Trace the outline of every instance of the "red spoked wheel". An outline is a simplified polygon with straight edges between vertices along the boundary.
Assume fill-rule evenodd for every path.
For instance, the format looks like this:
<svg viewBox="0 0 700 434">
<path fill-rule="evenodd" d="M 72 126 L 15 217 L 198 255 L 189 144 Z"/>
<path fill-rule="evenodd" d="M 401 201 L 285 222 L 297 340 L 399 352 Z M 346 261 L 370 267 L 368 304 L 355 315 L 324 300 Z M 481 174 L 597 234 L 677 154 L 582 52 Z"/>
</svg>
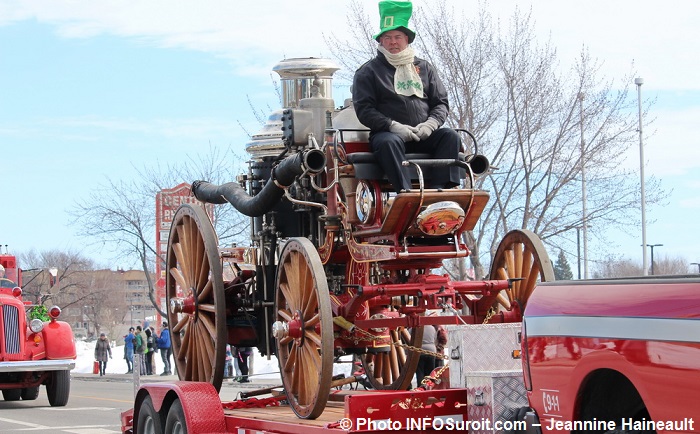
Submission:
<svg viewBox="0 0 700 434">
<path fill-rule="evenodd" d="M 227 334 L 225 315 L 225 297 L 222 273 L 222 268 L 217 238 L 210 220 L 203 208 L 191 205 L 182 205 L 175 214 L 169 236 L 167 254 L 166 292 L 169 320 L 174 358 L 180 380 L 209 382 L 219 391 L 223 380 Z"/>
<path fill-rule="evenodd" d="M 331 388 L 333 369 L 334 343 L 332 315 L 328 286 L 324 269 L 317 251 L 313 244 L 306 238 L 292 238 L 285 245 L 280 256 L 276 284 L 276 321 L 273 325 L 273 335 L 276 339 L 276 347 L 282 380 L 289 403 L 293 410 L 300 418 L 311 419 L 317 418 L 325 408 Z"/>
</svg>

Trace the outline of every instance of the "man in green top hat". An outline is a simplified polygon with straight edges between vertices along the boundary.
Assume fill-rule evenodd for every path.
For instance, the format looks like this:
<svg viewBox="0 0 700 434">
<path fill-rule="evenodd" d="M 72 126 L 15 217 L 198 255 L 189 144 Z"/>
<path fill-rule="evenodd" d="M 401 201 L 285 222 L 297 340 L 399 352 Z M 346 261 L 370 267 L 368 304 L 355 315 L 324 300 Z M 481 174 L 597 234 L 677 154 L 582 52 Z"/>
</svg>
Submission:
<svg viewBox="0 0 700 434">
<path fill-rule="evenodd" d="M 437 159 L 458 159 L 461 142 L 459 134 L 450 128 L 440 128 L 447 119 L 449 107 L 447 93 L 434 67 L 428 62 L 415 56 L 413 48 L 409 44 L 415 39 L 415 32 L 408 27 L 412 11 L 412 3 L 405 1 L 379 1 L 380 31 L 374 38 L 379 44 L 377 56 L 359 68 L 355 73 L 352 91 L 354 108 L 361 123 L 370 129 L 370 147 L 397 193 L 411 188 L 411 181 L 407 169 L 401 165 L 406 153 L 428 153 Z M 450 166 L 445 170 L 433 170 L 427 186 L 431 188 L 450 188 L 460 185 L 460 169 L 456 166 Z"/>
</svg>

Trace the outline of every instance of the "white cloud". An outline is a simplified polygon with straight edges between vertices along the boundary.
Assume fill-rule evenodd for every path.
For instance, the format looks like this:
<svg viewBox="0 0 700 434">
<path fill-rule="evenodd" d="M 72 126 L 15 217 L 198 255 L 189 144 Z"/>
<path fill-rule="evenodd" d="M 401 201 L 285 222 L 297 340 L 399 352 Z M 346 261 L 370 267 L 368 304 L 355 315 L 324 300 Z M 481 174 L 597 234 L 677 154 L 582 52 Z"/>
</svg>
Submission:
<svg viewBox="0 0 700 434">
<path fill-rule="evenodd" d="M 39 22 L 55 25 L 59 34 L 65 37 L 87 37 L 103 34 L 137 38 L 145 43 L 168 47 L 177 47 L 216 53 L 229 58 L 242 68 L 241 73 L 258 73 L 262 70 L 269 71 L 271 64 L 285 57 L 329 56 L 321 34 L 345 35 L 348 29 L 347 18 L 350 0 L 271 0 L 252 2 L 209 0 L 198 2 L 159 0 L 145 2 L 138 0 L 9 0 L 0 6 L 0 14 L 5 23 L 20 20 L 35 19 Z M 604 68 L 612 73 L 606 75 L 619 77 L 630 71 L 632 63 L 651 89 L 700 89 L 696 71 L 700 70 L 700 57 L 693 55 L 699 51 L 697 23 L 700 19 L 700 2 L 689 0 L 674 1 L 673 7 L 665 7 L 654 1 L 625 0 L 611 1 L 564 2 L 557 0 L 532 1 L 533 16 L 542 38 L 550 36 L 562 59 L 574 59 L 585 43 L 593 56 L 604 62 Z M 495 15 L 507 20 L 517 6 L 526 12 L 530 6 L 527 2 L 512 0 L 492 0 L 487 7 Z M 458 0 L 446 0 L 459 9 L 465 9 L 468 15 L 476 11 L 477 3 Z M 377 13 L 377 0 L 357 0 L 370 17 Z M 431 5 L 430 0 L 415 0 L 416 7 Z"/>
<path fill-rule="evenodd" d="M 215 53 L 231 59 L 236 63 L 258 73 L 258 68 L 250 68 L 255 58 L 274 58 L 321 55 L 326 50 L 320 33 L 336 28 L 326 24 L 342 22 L 336 18 L 344 16 L 345 7 L 329 7 L 329 2 L 320 0 L 287 1 L 235 2 L 219 0 L 196 2 L 151 1 L 145 2 L 135 0 L 79 1 L 58 1 L 48 0 L 24 1 L 18 0 L 5 5 L 6 22 L 31 19 L 56 26 L 58 35 L 68 38 L 84 38 L 104 34 L 135 38 L 144 43 L 164 47 L 175 47 Z M 264 70 L 269 71 L 271 65 L 266 65 Z"/>
</svg>

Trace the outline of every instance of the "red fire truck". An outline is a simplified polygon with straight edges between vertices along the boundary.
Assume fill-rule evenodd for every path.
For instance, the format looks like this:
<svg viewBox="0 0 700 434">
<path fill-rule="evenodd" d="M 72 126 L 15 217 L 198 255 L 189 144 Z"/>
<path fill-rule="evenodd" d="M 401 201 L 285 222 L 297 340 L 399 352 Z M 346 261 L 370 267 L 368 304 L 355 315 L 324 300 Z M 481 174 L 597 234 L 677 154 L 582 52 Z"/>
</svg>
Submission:
<svg viewBox="0 0 700 434">
<path fill-rule="evenodd" d="M 546 432 L 597 431 L 638 432 L 700 432 L 700 285 L 700 280 L 697 276 L 570 282 L 549 282 L 539 284 L 528 303 L 523 323 L 524 337 L 524 378 L 531 410 L 527 412 L 528 425 Z"/>
<path fill-rule="evenodd" d="M 30 312 L 34 306 L 22 298 L 22 270 L 18 267 L 16 257 L 9 254 L 0 254 L 0 264 L 4 269 L 4 277 L 0 279 L 0 390 L 5 401 L 34 400 L 38 397 L 40 386 L 45 384 L 50 406 L 65 406 L 68 402 L 70 390 L 70 371 L 75 367 L 76 349 L 70 324 L 57 320 L 61 311 L 56 305 L 48 309 L 49 321 L 30 317 Z"/>
</svg>

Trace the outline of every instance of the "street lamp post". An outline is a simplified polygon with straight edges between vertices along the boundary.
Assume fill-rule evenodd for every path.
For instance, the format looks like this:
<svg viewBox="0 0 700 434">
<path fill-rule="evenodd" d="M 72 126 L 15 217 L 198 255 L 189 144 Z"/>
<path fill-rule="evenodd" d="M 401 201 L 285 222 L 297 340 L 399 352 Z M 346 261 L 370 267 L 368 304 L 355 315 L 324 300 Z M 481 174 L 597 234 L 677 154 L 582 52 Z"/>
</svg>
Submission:
<svg viewBox="0 0 700 434">
<path fill-rule="evenodd" d="M 647 247 L 648 245 L 651 249 L 651 275 L 654 275 L 654 247 L 659 247 L 664 245 L 662 244 L 646 244 Z"/>
<path fill-rule="evenodd" d="M 578 279 L 581 280 L 581 275 L 582 277 L 581 270 L 581 259 L 580 238 L 580 227 L 576 227 L 577 237 L 577 254 L 578 274 Z"/>
<path fill-rule="evenodd" d="M 646 229 L 645 206 L 645 187 L 644 164 L 643 131 L 642 133 L 642 114 L 641 91 L 641 87 L 644 82 L 643 78 L 637 77 L 634 81 L 638 91 L 638 112 L 639 124 L 638 129 L 639 135 L 640 157 L 640 175 L 641 185 L 640 189 L 641 195 L 641 212 L 642 234 L 643 258 L 643 275 L 647 276 L 648 261 L 646 247 Z"/>
<path fill-rule="evenodd" d="M 689 265 L 697 265 L 698 267 L 698 273 L 700 273 L 700 263 L 695 262 L 697 263 L 692 263 Z"/>
</svg>

